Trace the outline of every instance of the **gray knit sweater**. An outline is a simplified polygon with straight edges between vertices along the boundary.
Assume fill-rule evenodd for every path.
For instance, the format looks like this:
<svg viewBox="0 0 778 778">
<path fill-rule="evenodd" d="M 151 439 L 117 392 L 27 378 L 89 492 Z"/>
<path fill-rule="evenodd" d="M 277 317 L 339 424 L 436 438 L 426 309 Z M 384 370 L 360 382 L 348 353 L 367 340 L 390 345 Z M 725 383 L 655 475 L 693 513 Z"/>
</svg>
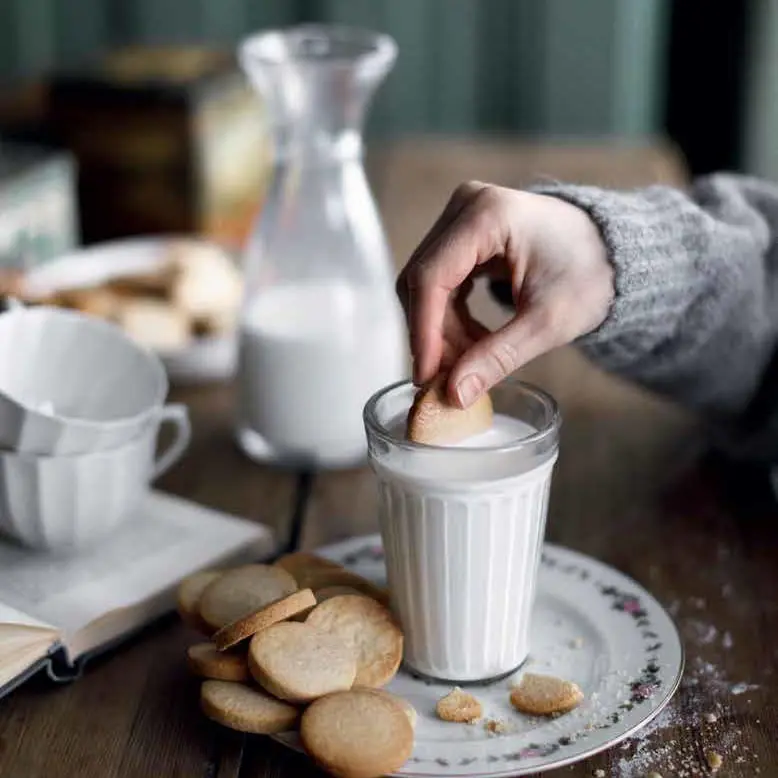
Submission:
<svg viewBox="0 0 778 778">
<path fill-rule="evenodd" d="M 586 210 L 599 227 L 615 269 L 616 296 L 608 317 L 600 328 L 580 340 L 581 349 L 599 365 L 696 410 L 708 421 L 715 436 L 733 455 L 778 463 L 778 329 L 778 185 L 735 175 L 718 175 L 697 180 L 687 193 L 662 186 L 630 192 L 609 191 L 590 187 L 557 184 L 535 190 L 561 198 Z"/>
</svg>

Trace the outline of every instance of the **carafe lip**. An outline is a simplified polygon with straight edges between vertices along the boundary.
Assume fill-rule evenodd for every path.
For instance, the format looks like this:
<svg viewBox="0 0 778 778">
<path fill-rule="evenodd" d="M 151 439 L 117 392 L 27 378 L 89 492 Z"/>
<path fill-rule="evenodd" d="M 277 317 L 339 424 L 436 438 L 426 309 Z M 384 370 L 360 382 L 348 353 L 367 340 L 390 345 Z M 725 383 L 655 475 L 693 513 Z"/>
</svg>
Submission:
<svg viewBox="0 0 778 778">
<path fill-rule="evenodd" d="M 282 28 L 267 29 L 244 38 L 239 45 L 239 56 L 245 67 L 255 63 L 264 66 L 276 66 L 289 65 L 340 68 L 368 62 L 378 69 L 387 68 L 397 57 L 397 44 L 391 36 L 367 29 L 337 24 L 301 24 Z M 306 42 L 310 44 L 319 43 L 318 50 L 314 47 L 307 51 L 301 49 Z M 332 50 L 337 47 L 342 47 L 342 54 Z"/>
</svg>

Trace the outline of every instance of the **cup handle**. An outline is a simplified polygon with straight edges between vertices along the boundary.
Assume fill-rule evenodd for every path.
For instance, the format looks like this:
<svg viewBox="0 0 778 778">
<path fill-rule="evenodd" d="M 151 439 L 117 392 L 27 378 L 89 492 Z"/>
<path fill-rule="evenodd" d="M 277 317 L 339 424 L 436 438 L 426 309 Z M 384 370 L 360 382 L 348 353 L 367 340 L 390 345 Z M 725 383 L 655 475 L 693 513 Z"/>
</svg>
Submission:
<svg viewBox="0 0 778 778">
<path fill-rule="evenodd" d="M 175 428 L 174 439 L 167 449 L 156 458 L 151 478 L 152 481 L 164 474 L 179 460 L 188 446 L 191 439 L 191 428 L 187 406 L 180 404 L 172 404 L 163 406 L 159 418 L 160 427 L 166 423 L 172 424 Z"/>
</svg>

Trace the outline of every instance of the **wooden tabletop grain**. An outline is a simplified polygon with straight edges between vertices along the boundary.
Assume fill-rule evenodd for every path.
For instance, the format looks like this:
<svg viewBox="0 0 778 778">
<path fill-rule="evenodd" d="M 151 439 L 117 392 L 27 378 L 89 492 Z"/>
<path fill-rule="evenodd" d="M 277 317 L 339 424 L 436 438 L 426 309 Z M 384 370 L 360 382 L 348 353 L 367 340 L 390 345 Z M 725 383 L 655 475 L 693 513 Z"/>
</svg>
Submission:
<svg viewBox="0 0 778 778">
<path fill-rule="evenodd" d="M 677 617 L 689 655 L 684 684 L 667 711 L 643 733 L 588 761 L 547 775 L 634 777 L 657 774 L 685 778 L 708 775 L 707 751 L 723 756 L 722 776 L 778 776 L 778 719 L 775 702 L 778 692 L 778 511 L 764 494 L 763 481 L 705 457 L 695 423 L 677 408 L 598 371 L 572 349 L 563 349 L 534 362 L 522 374 L 556 395 L 564 416 L 560 460 L 556 470 L 549 516 L 548 539 L 594 556 L 622 570 L 651 590 Z M 184 671 L 183 650 L 196 636 L 170 618 L 91 664 L 82 680 L 61 688 L 35 679 L 0 702 L 0 777 L 7 778 L 312 778 L 322 775 L 305 759 L 261 737 L 247 737 L 212 726 L 197 711 L 197 685 Z M 540 175 L 621 186 L 659 182 L 683 183 L 683 171 L 673 153 L 660 147 L 636 148 L 611 143 L 590 147 L 426 139 L 385 149 L 370 159 L 370 170 L 397 257 L 407 256 L 459 180 L 474 178 L 519 186 Z M 176 392 L 176 399 L 189 403 L 196 435 L 187 458 L 161 483 L 164 488 L 209 505 L 270 524 L 286 539 L 295 519 L 302 520 L 300 541 L 306 547 L 376 529 L 374 488 L 367 469 L 303 475 L 256 466 L 238 454 L 231 437 L 232 389 L 226 386 Z M 485 321 L 496 324 L 502 316 L 479 289 L 473 305 Z"/>
</svg>

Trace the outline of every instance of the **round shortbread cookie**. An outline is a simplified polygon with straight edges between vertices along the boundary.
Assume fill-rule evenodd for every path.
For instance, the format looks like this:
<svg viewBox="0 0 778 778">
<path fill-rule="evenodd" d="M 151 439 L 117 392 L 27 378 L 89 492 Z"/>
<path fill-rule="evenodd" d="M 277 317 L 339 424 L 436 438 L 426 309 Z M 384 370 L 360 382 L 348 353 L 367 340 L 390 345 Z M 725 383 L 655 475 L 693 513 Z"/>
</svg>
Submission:
<svg viewBox="0 0 778 778">
<path fill-rule="evenodd" d="M 407 714 L 400 703 L 388 695 L 379 695 L 368 689 L 357 689 L 349 691 L 332 694 L 315 701 L 303 714 L 300 731 L 303 748 L 320 766 L 338 778 L 373 778 L 397 771 L 411 755 L 413 746 L 413 730 Z"/>
<path fill-rule="evenodd" d="M 254 679 L 270 693 L 281 699 L 297 703 L 305 703 L 330 693 L 350 689 L 354 682 L 357 667 L 356 658 L 352 648 L 341 639 L 309 625 L 295 622 L 283 622 L 274 625 L 254 635 L 249 646 L 249 668 Z"/>
<path fill-rule="evenodd" d="M 273 602 L 263 608 L 224 627 L 216 632 L 213 637 L 216 647 L 221 651 L 227 649 L 276 623 L 284 621 L 300 613 L 307 612 L 316 605 L 316 599 L 311 589 L 302 589 Z"/>
<path fill-rule="evenodd" d="M 239 567 L 226 572 L 206 587 L 201 596 L 199 607 L 200 615 L 207 624 L 214 629 L 220 629 L 298 590 L 297 582 L 288 572 L 280 568 L 259 564 L 252 564 Z"/>
<path fill-rule="evenodd" d="M 553 676 L 525 673 L 518 685 L 513 688 L 510 694 L 510 702 L 518 711 L 531 715 L 554 715 L 566 713 L 577 707 L 585 698 L 583 692 L 577 684 Z"/>
<path fill-rule="evenodd" d="M 200 701 L 202 710 L 207 717 L 229 728 L 243 732 L 258 734 L 270 734 L 284 732 L 294 729 L 301 712 L 293 706 L 269 696 L 263 691 L 235 682 L 216 680 L 207 680 L 202 684 Z"/>
<path fill-rule="evenodd" d="M 314 592 L 316 604 L 332 597 L 347 594 L 363 595 L 363 593 L 349 586 L 328 586 Z M 308 608 L 292 617 L 292 620 L 297 621 L 304 622 L 315 606 Z"/>
<path fill-rule="evenodd" d="M 211 642 L 204 642 L 190 646 L 187 650 L 187 663 L 190 669 L 194 674 L 204 678 L 238 682 L 251 679 L 245 653 L 219 652 Z"/>
<path fill-rule="evenodd" d="M 324 568 L 327 569 L 344 569 L 340 564 L 312 553 L 303 551 L 298 551 L 281 556 L 273 565 L 282 568 L 288 572 L 299 582 L 299 578 L 303 576 L 307 570 Z"/>
<path fill-rule="evenodd" d="M 180 583 L 177 590 L 177 610 L 182 620 L 191 627 L 207 635 L 212 634 L 213 629 L 209 627 L 201 617 L 199 611 L 199 604 L 203 591 L 224 573 L 221 571 L 202 571 L 186 577 Z"/>
<path fill-rule="evenodd" d="M 389 607 L 389 594 L 387 590 L 360 576 L 344 568 L 319 568 L 309 570 L 301 575 L 299 585 L 310 588 L 315 592 L 326 588 L 339 587 L 347 587 L 375 600 L 385 607 Z"/>
<path fill-rule="evenodd" d="M 382 687 L 394 677 L 401 663 L 403 650 L 403 634 L 389 611 L 373 599 L 359 595 L 341 595 L 329 599 L 315 607 L 306 620 L 305 624 L 322 629 L 341 640 L 355 651 L 357 658 L 357 675 L 354 682 L 356 686 Z"/>
<path fill-rule="evenodd" d="M 359 595 L 364 596 L 364 593 L 357 589 L 351 586 L 341 585 L 333 585 L 317 589 L 314 593 L 318 603 L 322 602 L 336 596 L 347 595 Z"/>
<path fill-rule="evenodd" d="M 381 688 L 361 687 L 353 687 L 352 690 L 360 690 L 379 695 L 385 696 L 393 700 L 401 706 L 405 712 L 413 729 L 415 729 L 418 719 L 418 715 L 416 710 L 410 702 L 404 698 L 393 694 L 386 690 Z"/>
<path fill-rule="evenodd" d="M 487 430 L 491 427 L 493 419 L 493 405 L 488 393 L 484 394 L 465 410 L 451 404 L 446 393 L 447 376 L 439 376 L 429 385 L 418 390 L 408 414 L 406 434 L 408 440 L 429 445 L 450 445 Z"/>
<path fill-rule="evenodd" d="M 483 711 L 481 703 L 472 695 L 456 687 L 436 703 L 436 712 L 439 718 L 445 721 L 465 723 L 473 723 L 482 717 Z"/>
</svg>

